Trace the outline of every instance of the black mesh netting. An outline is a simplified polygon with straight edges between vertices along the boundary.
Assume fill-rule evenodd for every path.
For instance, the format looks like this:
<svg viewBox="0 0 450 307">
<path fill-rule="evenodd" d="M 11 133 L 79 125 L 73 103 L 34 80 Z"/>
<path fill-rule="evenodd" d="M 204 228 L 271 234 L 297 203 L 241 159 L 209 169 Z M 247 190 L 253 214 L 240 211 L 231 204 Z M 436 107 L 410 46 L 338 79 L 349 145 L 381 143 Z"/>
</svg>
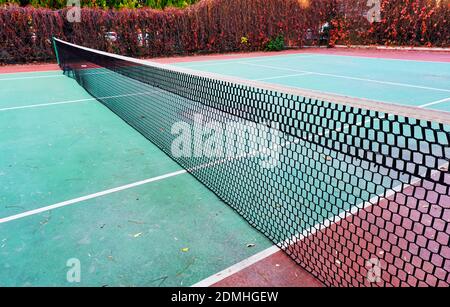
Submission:
<svg viewBox="0 0 450 307">
<path fill-rule="evenodd" d="M 449 220 L 450 216 L 450 128 L 448 123 L 419 119 L 325 101 L 317 98 L 303 97 L 192 74 L 83 49 L 60 41 L 55 41 L 60 66 L 77 80 L 88 92 L 176 161 L 288 254 L 301 266 L 327 285 L 340 286 L 448 286 L 450 282 Z"/>
</svg>

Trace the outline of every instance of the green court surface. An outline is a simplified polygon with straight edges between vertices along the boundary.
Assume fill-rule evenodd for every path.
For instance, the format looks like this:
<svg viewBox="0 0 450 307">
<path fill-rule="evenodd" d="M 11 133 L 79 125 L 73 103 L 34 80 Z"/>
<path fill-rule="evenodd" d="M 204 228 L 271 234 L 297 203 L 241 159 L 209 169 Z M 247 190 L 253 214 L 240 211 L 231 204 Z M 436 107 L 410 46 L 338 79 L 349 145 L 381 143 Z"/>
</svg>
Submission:
<svg viewBox="0 0 450 307">
<path fill-rule="evenodd" d="M 181 174 L 64 207 L 0 224 L 0 286 L 24 285 L 140 286 L 188 286 L 237 262 L 269 246 L 268 241 L 188 174 Z M 75 81 L 67 77 L 43 78 L 47 73 L 3 75 L 0 85 L 1 108 L 0 115 L 0 218 L 6 217 L 147 179 L 177 172 L 180 167 L 106 108 L 92 99 Z M 66 281 L 67 261 L 75 257 L 81 261 L 81 283 L 71 284 Z M 42 103 L 76 101 L 72 103 L 43 106 Z M 31 108 L 10 109 L 40 104 Z M 59 71 L 50 75 L 63 76 Z"/>
<path fill-rule="evenodd" d="M 301 53 L 303 54 L 286 55 L 258 58 L 252 58 L 232 60 L 182 63 L 176 65 L 193 69 L 271 83 L 308 89 L 354 97 L 365 98 L 385 102 L 424 107 L 439 110 L 450 111 L 450 63 L 440 62 L 433 62 L 407 61 L 388 59 L 371 58 Z"/>
<path fill-rule="evenodd" d="M 124 286 L 190 286 L 271 246 L 270 242 L 230 208 L 148 141 L 88 94 L 76 82 L 58 71 L 0 75 L 0 285 Z M 312 54 L 303 54 L 182 63 L 176 65 L 202 71 L 356 97 L 446 111 L 450 111 L 450 63 L 424 62 Z M 81 262 L 81 283 L 68 283 L 66 276 L 68 270 L 67 261 L 74 258 Z"/>
</svg>

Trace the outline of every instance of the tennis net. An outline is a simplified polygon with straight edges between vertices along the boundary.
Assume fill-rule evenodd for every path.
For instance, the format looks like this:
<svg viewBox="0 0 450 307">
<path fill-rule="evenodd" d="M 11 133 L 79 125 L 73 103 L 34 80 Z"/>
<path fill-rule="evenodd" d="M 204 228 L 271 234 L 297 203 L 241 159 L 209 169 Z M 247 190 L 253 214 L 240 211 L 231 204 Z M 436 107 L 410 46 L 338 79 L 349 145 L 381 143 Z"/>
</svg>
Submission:
<svg viewBox="0 0 450 307">
<path fill-rule="evenodd" d="M 449 222 L 450 218 L 450 114 L 360 99 L 330 95 L 293 88 L 237 79 L 134 59 L 90 49 L 54 39 L 55 50 L 60 67 L 94 97 L 172 158 L 283 250 L 302 267 L 328 286 L 450 286 Z"/>
</svg>

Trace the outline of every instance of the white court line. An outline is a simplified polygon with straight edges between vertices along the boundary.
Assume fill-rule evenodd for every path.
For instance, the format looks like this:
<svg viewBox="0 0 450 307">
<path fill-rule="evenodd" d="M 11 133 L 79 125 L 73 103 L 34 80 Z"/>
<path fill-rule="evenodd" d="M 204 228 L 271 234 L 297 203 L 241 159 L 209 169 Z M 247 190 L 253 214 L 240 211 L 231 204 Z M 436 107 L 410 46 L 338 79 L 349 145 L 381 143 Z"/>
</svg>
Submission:
<svg viewBox="0 0 450 307">
<path fill-rule="evenodd" d="M 235 274 L 252 265 L 274 254 L 281 249 L 274 245 L 221 271 L 191 286 L 194 287 L 208 287 L 213 285 L 230 276 Z M 326 228 L 341 221 L 341 220 L 356 214 L 361 210 L 366 210 L 369 206 L 373 206 L 373 202 L 374 202 L 381 197 L 377 195 L 361 206 L 361 204 L 352 207 L 349 212 L 343 211 L 337 216 L 333 216 L 332 219 L 327 219 L 322 222 L 317 224 L 306 230 L 304 230 L 302 234 L 296 235 L 290 238 L 279 244 L 286 248 L 290 245 L 290 242 L 297 242 Z M 421 180 L 418 177 L 416 180 L 405 186 L 400 185 L 386 192 L 382 199 L 387 199 L 392 196 L 400 190 L 404 190 L 416 184 Z M 350 124 L 346 124 L 341 128 L 335 131 L 341 131 L 350 127 Z M 369 120 L 357 123 L 356 125 L 359 126 L 368 122 Z M 281 146 L 286 146 L 290 143 L 299 143 L 295 141 L 293 142 L 287 142 Z M 425 107 L 430 104 L 420 105 L 419 108 Z M 326 136 L 332 131 L 328 130 L 325 134 Z M 441 167 L 449 164 L 448 163 L 440 166 Z"/>
<path fill-rule="evenodd" d="M 300 74 L 283 75 L 276 76 L 272 77 L 262 78 L 256 79 L 252 79 L 250 80 L 257 81 L 261 81 L 270 80 L 286 78 L 293 77 L 308 75 L 310 75 L 310 73 L 298 73 Z"/>
<path fill-rule="evenodd" d="M 140 92 L 138 93 L 128 94 L 109 96 L 100 97 L 96 98 L 90 98 L 75 100 L 67 101 L 63 101 L 51 103 L 47 103 L 31 105 L 25 106 L 11 107 L 0 109 L 0 112 L 5 111 L 24 109 L 31 108 L 45 107 L 48 106 L 65 104 L 81 102 L 99 100 L 116 99 L 114 98 L 131 97 L 136 96 L 145 95 L 157 92 L 159 91 L 155 90 L 154 91 Z"/>
<path fill-rule="evenodd" d="M 271 55 L 260 57 L 241 58 L 221 60 L 208 60 L 196 62 L 188 62 L 183 63 L 177 62 L 169 64 L 170 65 L 188 68 L 192 68 L 194 69 L 198 67 L 219 66 L 230 64 L 240 64 L 242 60 L 249 61 L 253 63 L 264 62 L 269 60 L 274 59 L 289 57 L 294 57 L 307 58 L 317 56 L 314 54 L 289 54 L 285 55 Z M 219 61 L 217 62 L 209 62 L 211 61 Z"/>
<path fill-rule="evenodd" d="M 187 61 L 188 65 L 183 65 L 183 67 L 195 68 L 198 67 L 219 66 L 229 64 L 239 64 L 243 61 L 251 61 L 252 63 L 268 61 L 289 57 L 295 57 L 304 58 L 317 56 L 322 57 L 332 57 L 351 58 L 355 58 L 369 60 L 395 61 L 414 62 L 430 64 L 434 63 L 439 64 L 445 64 L 449 65 L 449 62 L 439 61 L 428 61 L 407 59 L 385 58 L 379 58 L 350 55 L 332 54 L 322 53 L 304 53 L 292 54 L 270 55 L 263 57 L 251 57 L 247 58 L 237 57 L 232 59 L 220 60 L 216 60 L 212 59 L 203 61 L 195 62 L 188 62 Z M 169 65 L 184 64 L 182 63 L 176 63 L 176 62 Z M 209 61 L 217 61 L 219 62 L 212 63 Z M 194 64 L 199 62 L 199 65 Z"/>
<path fill-rule="evenodd" d="M 338 57 L 348 57 L 362 59 L 372 60 L 391 61 L 415 62 L 422 63 L 431 64 L 435 63 L 436 64 L 450 64 L 449 62 L 443 61 L 431 61 L 421 60 L 407 59 L 387 58 L 383 58 L 363 56 L 351 55 L 350 53 L 349 55 L 337 54 L 317 53 L 317 55 L 321 56 Z"/>
<path fill-rule="evenodd" d="M 300 234 L 292 236 L 290 239 L 286 239 L 284 242 L 280 242 L 280 245 L 287 249 L 290 245 L 295 244 L 310 236 L 352 216 L 356 215 L 359 211 L 367 209 L 369 207 L 375 205 L 372 203 L 382 198 L 378 195 L 372 198 L 368 201 L 351 207 L 350 211 L 344 211 L 337 215 L 318 223 L 315 225 L 305 230 Z M 274 254 L 281 249 L 274 245 L 234 265 L 233 265 L 222 271 L 204 279 L 190 287 L 209 287 L 238 272 Z M 400 185 L 388 191 L 383 195 L 382 199 L 388 199 L 393 196 L 399 191 L 408 189 L 410 187 L 418 183 L 422 179 L 418 178 L 407 185 Z M 448 166 L 448 162 L 440 166 Z"/>
<path fill-rule="evenodd" d="M 203 164 L 190 169 L 186 169 L 152 178 L 115 188 L 77 198 L 48 206 L 28 211 L 18 214 L 4 218 L 0 218 L 0 224 L 8 222 L 33 215 L 74 204 L 87 200 L 95 198 L 113 193 L 149 183 L 188 173 L 188 172 L 217 165 L 231 160 L 240 159 L 244 157 L 249 157 L 247 153 L 236 157 L 232 157 L 226 158 L 210 163 Z M 257 151 L 250 153 L 253 154 Z"/>
<path fill-rule="evenodd" d="M 246 267 L 258 261 L 258 259 L 263 259 L 280 250 L 275 246 L 273 246 L 239 263 L 234 266 L 234 271 L 241 270 Z M 84 197 L 78 198 L 74 200 L 61 203 L 46 207 L 30 211 L 28 211 L 32 213 L 28 214 L 26 212 L 21 214 L 15 215 L 19 217 L 12 219 L 15 219 L 35 214 L 65 206 L 70 205 L 72 201 L 79 200 L 78 202 L 83 201 L 89 199 L 90 195 Z M 120 186 L 119 188 L 109 190 L 102 192 L 97 193 L 91 195 L 98 195 L 93 198 L 120 191 L 122 190 Z M 125 186 L 123 189 L 127 189 L 133 187 L 133 184 Z M 0 219 L 0 224 L 5 222 L 8 220 Z M 232 272 L 233 270 L 228 269 L 221 272 L 229 271 L 227 272 Z M 108 191 L 112 191 L 112 192 L 104 194 Z M 182 171 L 180 172 L 186 173 L 186 171 Z M 145 182 L 144 184 L 149 182 Z M 45 208 L 49 208 L 45 210 Z M 217 275 L 221 273 L 215 274 Z M 311 233 L 308 234 L 311 235 Z"/>
<path fill-rule="evenodd" d="M 52 78 L 66 77 L 66 75 L 59 73 L 60 74 L 50 75 L 44 75 L 36 76 L 22 77 L 4 78 L 0 78 L 0 81 L 22 80 L 31 79 Z M 82 75 L 93 75 L 108 74 L 112 74 L 115 72 L 96 72 L 94 73 L 85 73 Z M 93 68 L 89 68 L 89 70 L 101 69 L 95 67 Z"/>
<path fill-rule="evenodd" d="M 274 245 L 250 257 L 245 259 L 242 261 L 231 266 L 226 269 L 207 278 L 191 286 L 192 287 L 207 287 L 212 285 L 254 264 L 274 254 L 281 250 L 276 246 Z"/>
<path fill-rule="evenodd" d="M 173 177 L 187 173 L 187 170 L 181 170 L 176 172 L 175 172 L 156 177 L 151 178 L 118 187 L 85 196 L 62 202 L 52 205 L 28 211 L 18 214 L 3 218 L 0 218 L 0 224 L 41 213 L 59 208 L 71 205 L 85 201 L 103 196 L 121 191 L 139 186 Z"/>
<path fill-rule="evenodd" d="M 317 53 L 317 55 L 327 56 L 340 57 L 349 57 L 361 59 L 375 60 L 390 61 L 414 62 L 415 62 L 427 64 L 434 64 L 432 63 L 439 64 L 450 64 L 450 62 L 444 61 L 431 61 L 423 60 L 409 59 L 389 58 L 384 58 L 380 57 L 380 58 L 376 57 L 362 56 L 354 55 L 348 54 L 350 55 L 336 54 Z"/>
<path fill-rule="evenodd" d="M 416 88 L 437 91 L 450 92 L 450 89 L 445 89 L 416 85 L 404 83 L 391 82 L 387 81 L 383 81 L 372 79 L 361 78 L 342 75 L 338 75 L 309 71 L 299 70 L 293 69 L 274 66 L 269 65 L 255 64 L 251 62 L 239 62 L 242 64 L 253 66 L 262 67 L 279 70 L 283 70 L 288 71 L 300 73 L 308 73 L 316 75 L 338 78 L 353 80 L 368 82 L 405 87 Z"/>
<path fill-rule="evenodd" d="M 32 79 L 49 78 L 53 78 L 66 77 L 62 74 L 58 74 L 60 75 L 51 75 L 45 76 L 47 75 L 35 76 L 25 77 L 7 78 L 0 78 L 0 81 L 4 81 L 19 80 Z"/>
<path fill-rule="evenodd" d="M 442 99 L 437 101 L 431 102 L 420 106 L 418 107 L 423 108 L 439 104 L 445 102 L 450 101 L 450 97 L 448 98 Z"/>
<path fill-rule="evenodd" d="M 51 103 L 47 103 L 30 105 L 23 106 L 13 107 L 4 108 L 0 109 L 0 112 L 7 111 L 24 109 L 33 108 L 44 107 L 48 106 L 65 104 L 81 102 L 97 100 L 94 98 L 87 98 L 85 99 L 73 100 L 67 101 L 63 101 Z"/>
<path fill-rule="evenodd" d="M 132 94 L 128 94 L 112 96 L 108 96 L 96 98 L 92 98 L 82 99 L 76 100 L 62 101 L 51 103 L 46 103 L 30 105 L 4 108 L 0 108 L 0 112 L 7 111 L 34 108 L 66 104 L 75 103 L 79 102 L 92 101 L 99 99 L 110 99 L 135 96 L 149 94 L 157 91 L 150 91 L 148 92 L 136 93 Z M 257 79 L 251 79 L 255 81 L 260 81 L 278 79 L 307 75 L 316 74 L 311 72 L 305 72 L 301 73 L 289 75 L 283 75 L 272 77 Z M 438 104 L 445 102 L 450 101 L 450 98 L 446 98 L 441 100 L 431 102 L 417 107 L 420 108 L 426 108 L 426 107 Z"/>
</svg>

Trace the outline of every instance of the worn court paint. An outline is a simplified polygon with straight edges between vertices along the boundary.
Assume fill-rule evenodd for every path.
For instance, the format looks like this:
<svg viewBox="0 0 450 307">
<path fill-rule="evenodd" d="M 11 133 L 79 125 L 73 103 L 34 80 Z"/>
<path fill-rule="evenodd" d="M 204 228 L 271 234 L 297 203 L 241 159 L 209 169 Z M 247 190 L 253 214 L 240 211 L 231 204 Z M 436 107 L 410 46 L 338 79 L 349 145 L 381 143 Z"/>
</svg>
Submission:
<svg viewBox="0 0 450 307">
<path fill-rule="evenodd" d="M 254 230 L 230 208 L 221 202 L 207 189 L 197 183 L 194 178 L 188 175 L 175 177 L 169 180 L 160 181 L 148 186 L 142 186 L 85 202 L 76 206 L 67 207 L 0 225 L 0 285 L 5 286 L 57 286 L 188 286 L 269 246 L 269 242 L 260 234 Z M 81 283 L 72 285 L 66 281 L 66 261 L 74 257 L 81 261 Z M 246 247 L 250 243 L 255 243 L 255 247 Z M 189 248 L 188 252 L 182 252 L 182 248 Z"/>
<path fill-rule="evenodd" d="M 93 102 L 78 103 L 42 108 L 4 112 L 0 112 L 0 173 L 0 216 L 3 217 L 73 198 L 97 192 L 102 190 L 178 170 L 181 168 L 134 131 L 100 104 Z"/>
<path fill-rule="evenodd" d="M 227 69 L 231 71 L 228 74 L 239 74 L 238 77 L 248 78 L 253 79 L 265 77 L 278 77 L 275 80 L 279 81 L 284 79 L 277 76 L 284 74 L 292 74 L 292 72 L 288 72 L 285 68 L 287 67 L 302 70 L 307 69 L 309 67 L 297 66 L 293 66 L 300 61 L 300 65 L 306 65 L 314 64 L 313 67 L 317 69 L 319 63 L 323 64 L 319 65 L 322 70 L 320 72 L 331 74 L 336 73 L 341 75 L 345 73 L 347 74 L 354 72 L 354 69 L 359 70 L 361 69 L 361 65 L 367 68 L 367 65 L 358 64 L 354 67 L 350 67 L 355 63 L 354 61 L 358 62 L 358 61 L 362 62 L 374 59 L 358 59 L 354 58 L 345 60 L 345 63 L 337 63 L 340 65 L 335 66 L 337 60 L 331 60 L 331 56 L 328 62 L 323 60 L 322 56 L 318 56 L 317 59 L 313 57 L 307 59 L 309 60 L 303 59 L 299 59 L 298 57 L 289 55 L 288 57 L 287 55 L 285 60 L 283 57 L 278 57 L 268 58 L 266 62 L 262 62 L 258 60 L 259 63 L 267 64 L 267 66 L 273 66 L 273 61 L 281 61 L 282 63 L 277 64 L 279 69 L 265 67 L 264 69 L 252 70 L 255 68 L 249 69 L 248 67 L 244 67 L 242 64 L 231 62 L 234 65 L 241 66 L 243 67 L 237 67 L 241 70 L 237 70 L 236 67 L 230 67 L 230 63 L 226 63 L 226 65 L 215 65 L 204 66 L 203 70 L 212 69 L 213 72 L 217 72 L 227 74 L 226 72 L 222 71 L 215 71 L 215 69 Z M 196 274 L 191 279 L 187 280 L 183 280 L 183 284 L 183 285 L 187 285 L 184 282 L 192 284 L 201 280 L 233 264 L 238 262 L 244 258 L 242 253 L 240 256 L 233 259 L 229 259 L 227 254 L 226 256 L 225 262 L 229 262 L 229 265 L 225 265 L 225 264 L 222 258 L 219 259 L 215 258 L 210 262 L 214 262 L 215 265 L 208 265 L 204 269 L 197 269 L 202 271 L 202 273 Z M 386 66 L 382 67 L 377 72 L 377 65 L 381 65 L 379 61 L 371 65 L 374 66 L 375 72 L 369 69 L 370 70 L 363 69 L 363 76 L 357 74 L 352 76 L 364 78 L 370 78 L 374 79 L 379 77 L 379 73 L 387 70 L 388 72 L 389 78 L 382 79 L 391 82 L 403 82 L 403 83 L 407 82 L 420 80 L 415 77 L 410 80 L 403 79 L 397 77 L 407 75 L 412 72 L 404 71 L 399 75 L 391 74 L 389 76 L 389 70 Z M 431 76 L 425 77 L 427 78 L 431 77 L 431 79 L 423 83 L 420 83 L 419 85 L 435 87 L 447 86 L 448 89 L 448 82 L 441 83 L 442 80 L 446 81 L 448 77 L 446 71 L 448 74 L 447 64 L 445 64 L 444 67 L 434 69 L 435 66 L 431 67 L 427 65 L 428 71 L 433 70 L 431 71 L 438 73 Z M 445 95 L 442 96 L 438 95 L 432 95 L 420 93 L 415 93 L 411 96 L 415 96 L 414 100 L 415 99 L 420 99 L 420 103 L 417 104 L 422 104 L 425 102 L 430 102 L 439 100 L 449 97 Z M 101 206 L 103 205 L 97 206 L 96 204 L 110 198 L 120 197 L 126 193 L 124 192 L 119 194 L 111 195 L 110 196 L 93 201 L 96 205 L 91 206 L 97 210 L 93 213 L 93 214 L 93 218 L 97 218 L 100 216 L 95 212 L 99 212 L 99 207 L 104 207 L 106 211 L 116 207 L 112 205 Z M 353 93 L 348 95 L 352 96 L 356 96 L 355 95 L 354 89 L 360 87 L 361 85 L 360 83 L 356 84 L 348 83 L 345 82 L 342 86 L 337 86 L 338 89 L 344 87 L 345 91 L 349 91 Z M 387 89 L 383 88 L 374 90 L 374 92 L 379 91 L 381 99 L 380 100 L 386 99 L 386 94 L 394 91 L 398 91 L 397 87 L 394 89 Z M 33 219 L 37 219 L 42 216 L 35 216 L 5 224 L 12 227 L 11 225 L 23 225 L 20 223 L 24 223 L 28 220 L 30 221 Z M 72 210 L 77 210 L 81 207 L 76 206 L 68 208 L 64 208 L 59 210 L 52 211 L 52 217 L 58 214 L 63 214 L 67 209 L 69 213 Z M 257 244 L 257 248 L 250 251 L 248 254 L 250 256 L 257 252 L 261 245 L 268 244 L 264 247 L 269 247 L 269 243 L 265 239 L 261 239 L 262 244 Z M 68 214 L 68 216 L 73 217 L 79 217 L 80 215 L 92 213 L 92 211 L 88 210 L 80 210 L 72 214 Z M 319 83 L 323 85 L 329 86 L 330 84 L 335 85 L 336 81 L 332 81 L 327 79 L 326 77 L 322 76 L 324 78 L 320 78 Z M 195 210 L 184 212 L 183 220 L 187 218 L 189 221 L 192 217 L 191 214 L 202 214 L 204 213 L 195 212 Z M 190 203 L 192 192 L 189 194 L 183 194 L 181 198 L 183 198 L 182 203 L 187 204 L 185 203 Z M 132 270 L 132 268 L 127 266 L 129 262 L 123 263 L 121 268 L 126 270 Z M 30 240 L 33 242 L 48 242 L 45 240 L 39 240 L 39 238 L 34 238 Z M 83 221 L 82 224 L 81 231 L 87 227 L 84 225 L 92 225 L 88 223 Z M 183 64 L 195 68 L 195 65 L 199 64 L 205 64 L 200 62 L 193 64 Z M 113 214 L 112 216 L 105 215 L 103 211 L 102 217 L 114 218 L 117 216 Z M 127 198 L 127 200 L 120 201 L 120 204 L 125 203 L 125 202 L 130 203 L 131 198 Z M 169 197 L 173 197 L 170 194 L 177 190 L 168 189 Z M 232 237 L 239 241 L 241 238 L 241 234 Z M 403 93 L 402 94 L 400 90 L 397 97 L 397 93 L 393 97 L 395 98 L 401 97 Z M 209 262 L 200 257 L 200 262 L 209 264 Z M 82 206 L 89 206 L 90 208 L 91 201 L 85 203 L 83 203 Z M 145 275 L 140 273 L 140 271 L 134 270 L 133 274 L 141 275 Z M 298 81 L 287 78 L 288 82 L 298 83 Z M 205 237 L 204 233 L 211 233 L 208 231 L 202 228 L 203 234 L 202 238 Z M 45 218 L 45 214 L 43 214 L 44 222 L 38 225 L 44 224 L 48 224 Z M 38 223 L 32 223 L 34 228 L 32 229 L 35 231 L 37 227 L 41 226 L 36 226 Z M 389 63 L 385 63 L 382 65 L 392 65 L 392 62 L 396 62 L 391 60 L 390 59 Z M 413 64 L 415 72 L 413 74 L 418 72 L 417 65 Z M 404 102 L 410 104 L 415 102 L 416 100 L 412 101 L 408 100 Z M 443 105 L 438 104 L 434 107 L 439 108 L 443 108 Z M 203 253 L 207 252 L 202 250 L 201 254 L 202 256 L 207 255 L 209 258 L 209 255 Z M 97 283 L 100 279 L 104 277 L 102 274 L 95 282 Z M 159 255 L 167 256 L 162 252 L 158 252 L 158 256 Z M 48 235 L 55 235 L 53 229 Z M 178 223 L 182 218 L 174 218 Z M 215 231 L 221 231 L 214 229 L 210 231 L 215 233 L 213 234 L 216 235 Z M 348 70 L 343 70 L 343 66 L 347 66 Z M 178 177 L 177 180 L 186 179 L 183 177 Z M 175 278 L 175 283 L 179 283 L 179 279 Z M 143 233 L 136 238 L 141 238 L 144 233 L 145 232 L 141 232 Z M 442 63 L 431 63 L 436 66 L 437 64 L 442 65 Z M 128 193 L 133 191 L 136 189 L 125 191 Z M 107 246 L 115 246 L 112 242 Z M 179 269 L 178 262 L 174 265 Z M 61 222 L 57 225 L 63 225 L 65 222 Z M 223 236 L 219 242 L 224 242 Z M 91 259 L 92 254 L 89 253 L 90 257 L 85 259 Z M 158 190 L 162 191 L 163 189 L 158 186 Z M 155 217 L 159 218 L 168 212 L 161 215 Z M 450 108 L 444 107 L 444 109 L 448 111 Z M 118 206 L 121 208 L 125 208 L 128 206 Z M 19 247 L 15 249 L 19 251 L 22 249 Z M 152 204 L 155 202 L 150 201 L 146 202 Z M 121 283 L 123 280 L 114 280 Z M 161 184 L 165 184 L 170 182 L 161 182 Z M 24 229 L 24 227 L 20 227 L 18 232 L 20 232 L 20 229 Z M 103 241 L 105 239 L 102 237 L 99 241 Z M 319 90 L 325 90 L 322 86 Z M 140 190 L 146 187 L 136 188 Z M 232 211 L 234 217 L 238 217 Z M 65 245 L 69 247 L 68 250 L 70 250 L 70 242 L 69 245 Z M 104 248 L 101 244 L 98 248 Z M 164 260 L 159 260 L 164 264 L 165 257 Z M 81 227 L 78 225 L 74 225 L 74 227 Z M 208 243 L 203 242 L 201 246 Z M 152 196 L 151 199 L 155 199 L 155 196 Z M 242 229 L 246 229 L 248 228 L 243 226 Z M 54 226 L 59 229 L 58 227 L 62 227 L 63 226 Z M 81 244 L 76 244 L 77 248 Z M 172 257 L 175 254 L 171 252 Z M 286 61 L 290 59 L 288 64 Z M 406 61 L 402 61 L 402 63 L 406 63 Z M 409 61 L 406 65 L 410 65 Z M 310 82 L 315 84 L 318 82 L 314 82 Z M 50 263 L 48 267 L 52 267 Z M 59 274 L 57 278 L 61 278 Z M 224 206 L 229 210 L 229 207 Z M 60 240 L 60 237 L 55 239 Z M 112 267 L 107 267 L 112 270 Z M 129 280 L 129 277 L 124 279 Z M 348 61 L 350 61 L 350 64 L 353 63 L 351 66 Z M 106 257 L 110 260 L 112 258 Z M 161 271 L 157 269 L 158 273 Z M 135 234 L 141 233 L 140 231 Z M 307 64 L 306 61 L 310 61 Z M 445 71 L 442 73 L 442 69 Z M 362 73 L 360 71 L 356 73 Z M 423 76 L 423 73 L 419 74 Z M 309 74 L 308 77 L 312 77 Z M 0 84 L 0 90 L 1 88 L 1 82 Z M 188 175 L 186 178 L 190 178 Z M 240 221 L 240 218 L 236 219 Z M 253 231 L 252 229 L 247 231 Z M 85 242 L 82 239 L 81 242 Z M 41 251 L 41 254 L 45 252 Z M 429 64 L 428 62 L 424 64 Z M 413 84 L 418 84 L 417 82 Z M 247 223 L 242 223 L 245 225 Z M 220 239 L 219 237 L 215 239 Z M 0 243 L 0 248 L 2 245 Z M 173 260 L 175 258 L 170 258 Z M 148 270 L 143 270 L 146 272 Z M 214 69 L 211 67 L 215 67 Z M 365 93 L 368 91 L 364 91 Z M 195 190 L 197 191 L 197 187 Z M 220 203 L 220 205 L 224 205 Z M 261 250 L 265 248 L 261 248 Z M 243 249 L 247 251 L 249 250 Z M 130 275 L 124 274 L 128 276 Z M 1 247 L 0 252 L 1 254 Z M 235 259 L 240 258 L 242 259 Z M 137 279 L 141 280 L 140 278 Z M 386 73 L 383 74 L 386 75 Z M 212 194 L 213 199 L 214 198 Z"/>
<path fill-rule="evenodd" d="M 0 285 L 65 285 L 69 286 L 136 285 L 188 286 L 249 256 L 271 245 L 268 241 L 190 175 L 184 175 L 137 187 L 63 208 L 5 223 L 0 226 Z M 140 180 L 181 170 L 178 165 L 102 105 L 93 101 L 84 101 L 79 103 L 58 105 L 0 112 L 0 216 L 4 217 Z M 91 97 L 70 78 L 59 78 L 54 88 L 42 78 L 0 82 L 0 91 L 10 93 L 2 98 L 2 106 L 23 105 L 27 96 L 28 103 L 85 97 Z M 68 284 L 66 280 L 66 261 L 73 257 L 80 258 L 83 267 L 81 284 Z M 6 82 L 22 87 L 23 93 L 6 89 Z M 250 243 L 255 243 L 256 247 L 246 247 Z M 190 252 L 180 252 L 187 246 Z"/>
<path fill-rule="evenodd" d="M 79 86 L 74 80 L 62 75 L 62 71 L 46 73 L 41 72 L 35 73 L 9 74 L 4 75 L 0 74 L 0 109 L 5 108 L 29 105 L 58 102 L 65 100 L 74 100 L 92 98 L 86 91 L 80 91 Z"/>
</svg>

